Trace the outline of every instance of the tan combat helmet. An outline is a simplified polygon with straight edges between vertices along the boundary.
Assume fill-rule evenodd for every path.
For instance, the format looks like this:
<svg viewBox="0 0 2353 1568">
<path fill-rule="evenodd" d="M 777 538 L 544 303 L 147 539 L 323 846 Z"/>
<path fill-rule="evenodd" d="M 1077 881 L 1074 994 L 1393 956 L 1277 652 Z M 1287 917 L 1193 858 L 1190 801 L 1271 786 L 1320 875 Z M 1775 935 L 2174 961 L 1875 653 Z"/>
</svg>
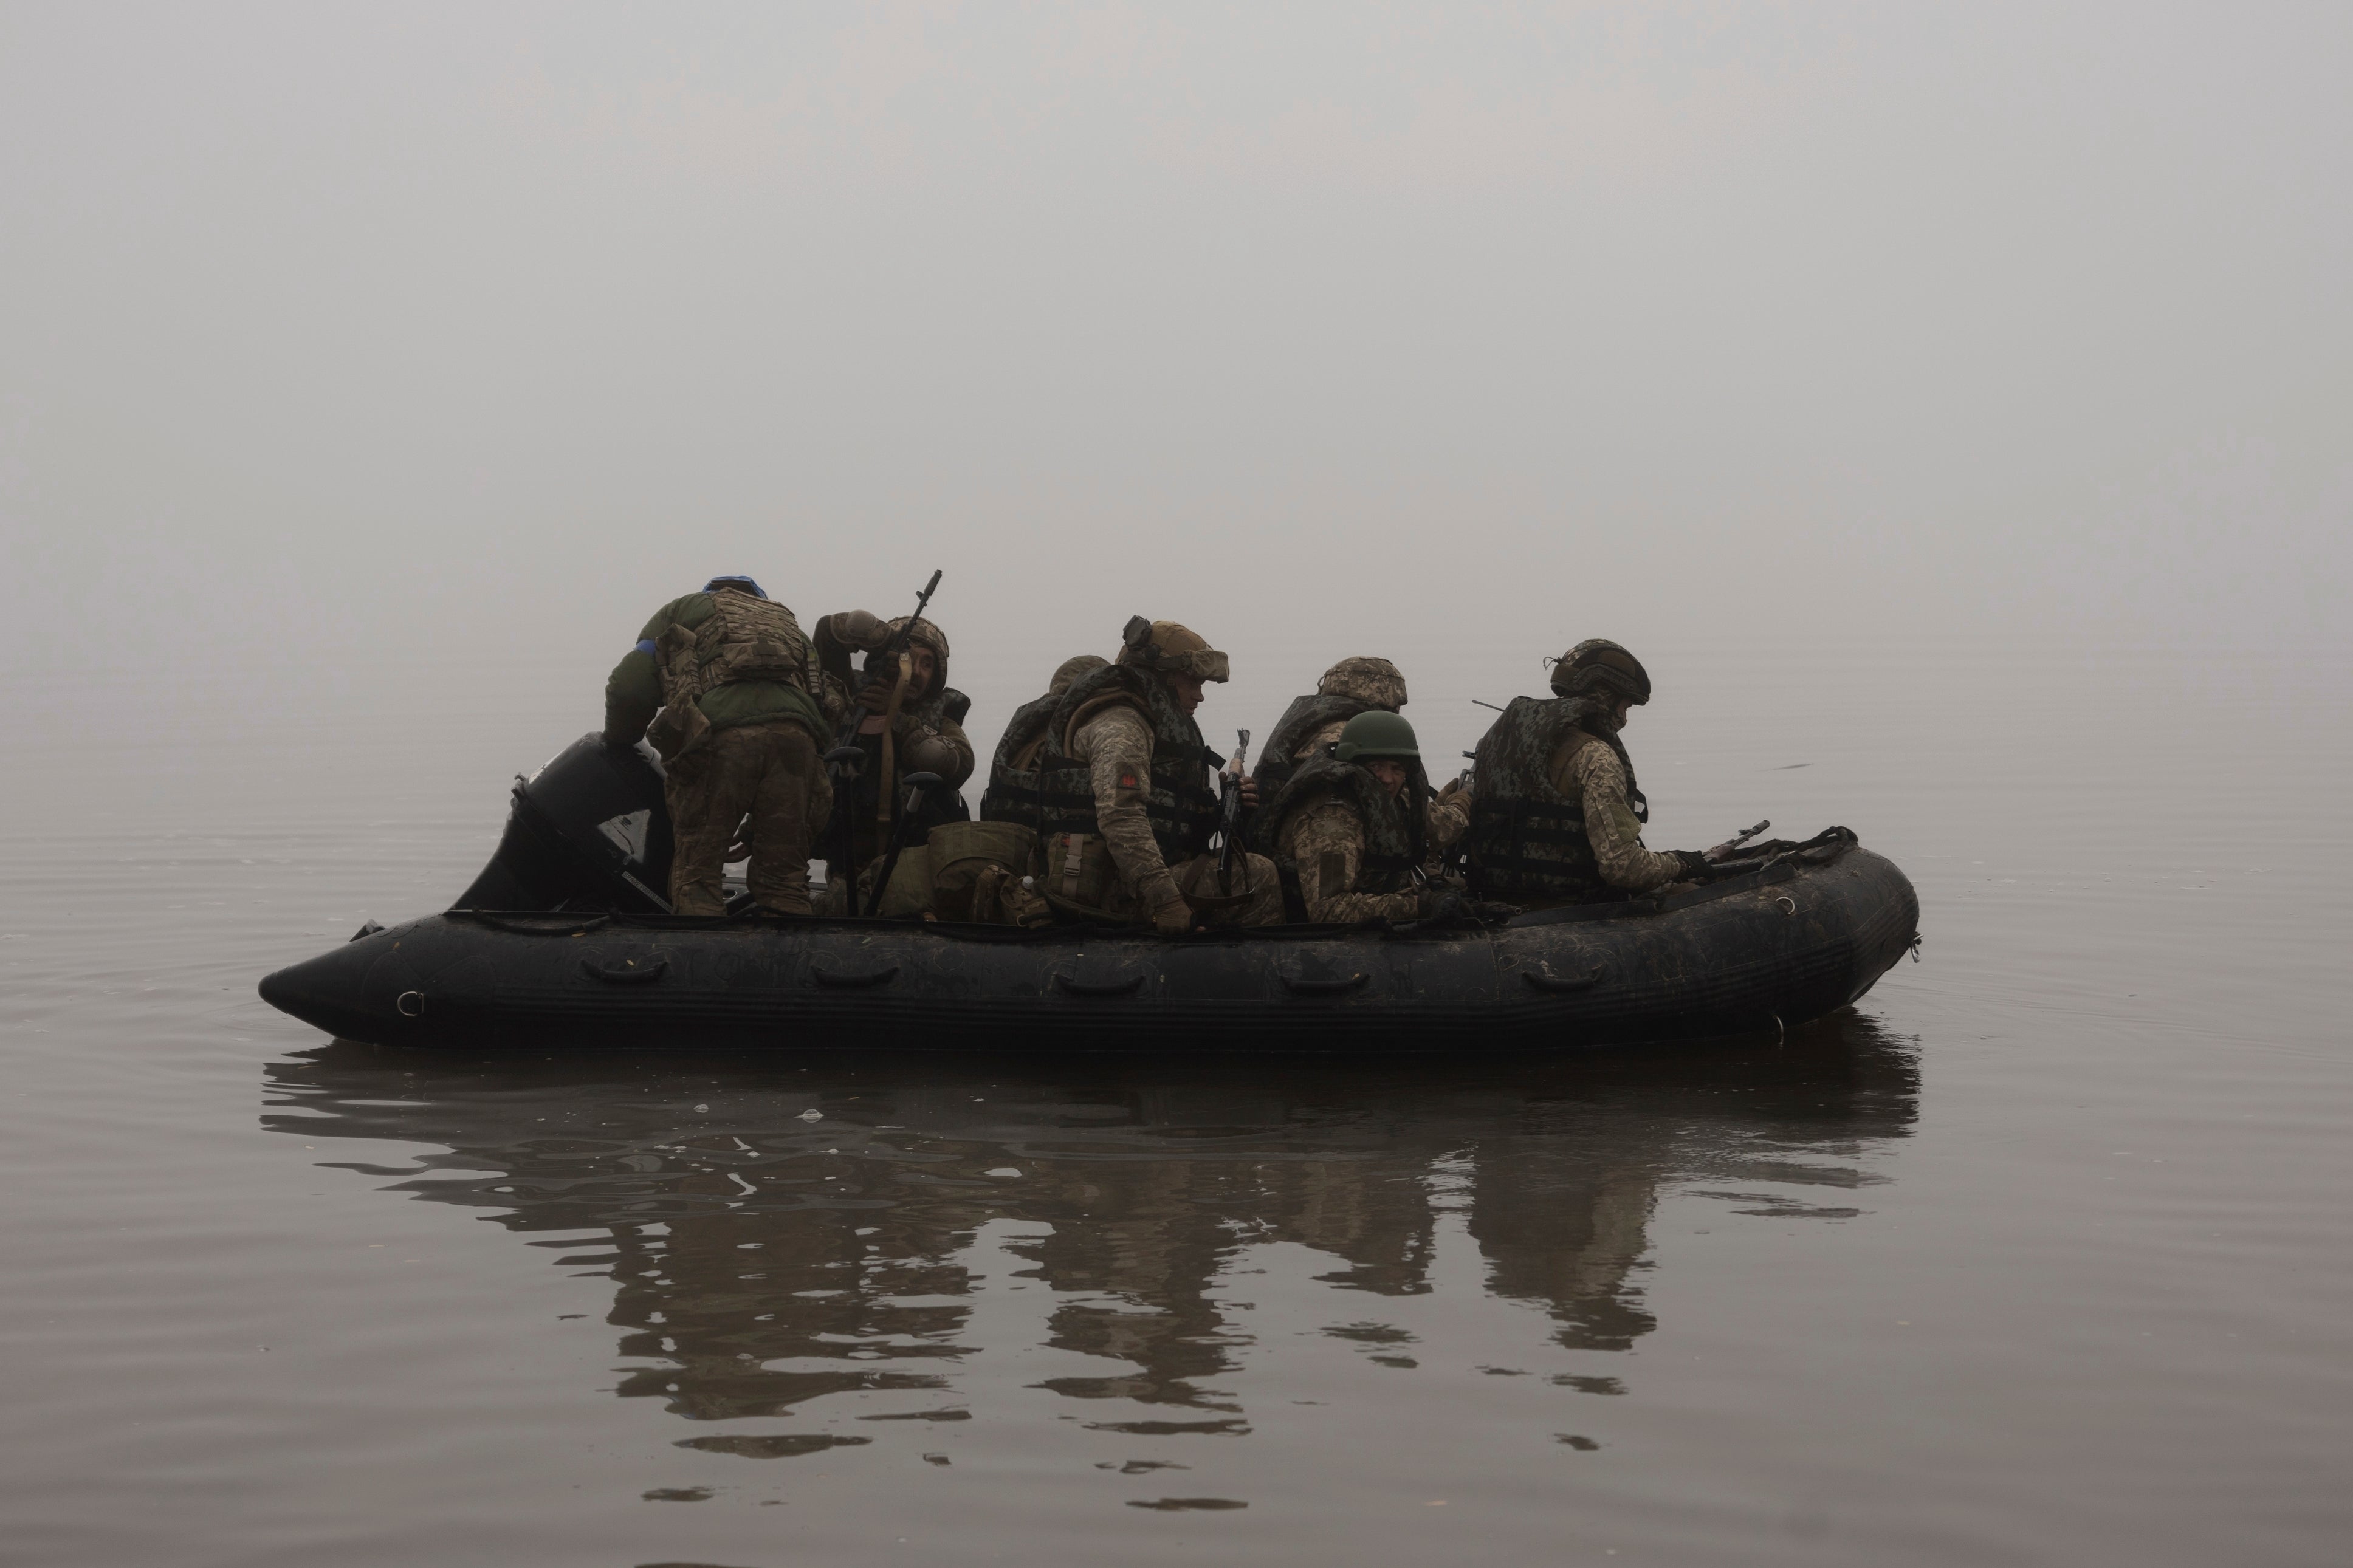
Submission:
<svg viewBox="0 0 2353 1568">
<path fill-rule="evenodd" d="M 1135 665 L 1206 682 L 1227 682 L 1229 679 L 1228 655 L 1211 648 L 1205 639 L 1180 624 L 1167 621 L 1146 622 L 1139 616 L 1128 621 L 1116 662 L 1123 665 Z"/>
<path fill-rule="evenodd" d="M 1059 696 L 1081 677 L 1107 667 L 1111 661 L 1093 654 L 1082 654 L 1066 660 L 1055 671 L 1050 686 L 1049 696 Z"/>
<path fill-rule="evenodd" d="M 1611 640 L 1596 638 L 1580 642 L 1554 662 L 1549 684 L 1557 695 L 1577 696 L 1607 691 L 1639 705 L 1647 703 L 1652 691 L 1647 671 L 1630 651 Z"/>
<path fill-rule="evenodd" d="M 1404 679 L 1393 662 L 1377 657 L 1357 656 L 1339 660 L 1324 674 L 1317 686 L 1317 694 L 1347 698 L 1394 712 L 1405 706 L 1409 698 Z"/>
</svg>

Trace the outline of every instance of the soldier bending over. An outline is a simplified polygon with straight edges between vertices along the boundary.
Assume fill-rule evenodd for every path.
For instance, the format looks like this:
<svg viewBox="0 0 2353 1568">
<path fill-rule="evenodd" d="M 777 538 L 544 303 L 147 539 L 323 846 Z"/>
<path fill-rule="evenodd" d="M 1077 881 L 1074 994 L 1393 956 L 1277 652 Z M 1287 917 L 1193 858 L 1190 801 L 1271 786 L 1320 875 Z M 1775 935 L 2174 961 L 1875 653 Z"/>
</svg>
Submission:
<svg viewBox="0 0 2353 1568">
<path fill-rule="evenodd" d="M 808 645 L 790 609 L 769 599 L 749 576 L 721 576 L 658 610 L 607 679 L 604 742 L 616 748 L 632 748 L 640 735 L 650 741 L 666 763 L 665 794 L 675 841 L 669 895 L 674 913 L 718 917 L 725 912 L 721 876 L 729 847 L 748 814 L 752 850 L 748 886 L 756 905 L 776 914 L 808 914 L 807 868 L 811 843 L 830 809 L 831 791 L 818 760 L 825 724 L 813 692 L 817 679 Z"/>
</svg>

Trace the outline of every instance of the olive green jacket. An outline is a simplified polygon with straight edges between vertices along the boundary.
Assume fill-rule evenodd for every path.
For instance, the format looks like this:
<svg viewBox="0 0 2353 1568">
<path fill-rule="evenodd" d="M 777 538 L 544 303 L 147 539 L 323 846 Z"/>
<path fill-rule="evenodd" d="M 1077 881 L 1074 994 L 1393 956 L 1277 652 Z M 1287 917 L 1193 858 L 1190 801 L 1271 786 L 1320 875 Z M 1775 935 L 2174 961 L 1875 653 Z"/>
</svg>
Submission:
<svg viewBox="0 0 2353 1568">
<path fill-rule="evenodd" d="M 628 744 L 642 736 L 662 705 L 662 687 L 655 652 L 656 641 L 674 624 L 692 630 L 713 615 L 712 594 L 699 591 L 675 599 L 657 612 L 645 625 L 637 645 L 616 664 L 607 684 L 604 733 L 610 742 Z M 828 727 L 815 698 L 794 685 L 772 681 L 737 681 L 705 691 L 697 703 L 714 729 L 781 721 L 801 722 L 822 745 L 829 737 Z"/>
</svg>

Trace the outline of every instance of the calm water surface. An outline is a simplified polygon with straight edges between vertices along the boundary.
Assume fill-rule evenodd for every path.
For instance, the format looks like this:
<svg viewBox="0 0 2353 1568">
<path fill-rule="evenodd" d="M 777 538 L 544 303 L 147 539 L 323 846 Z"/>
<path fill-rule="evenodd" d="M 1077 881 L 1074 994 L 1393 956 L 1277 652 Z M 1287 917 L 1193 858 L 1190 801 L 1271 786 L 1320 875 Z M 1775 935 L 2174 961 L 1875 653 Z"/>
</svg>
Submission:
<svg viewBox="0 0 2353 1568">
<path fill-rule="evenodd" d="M 2353 1554 L 2353 1052 L 2347 1035 L 2348 673 L 2340 661 L 2169 655 L 1773 654 L 1727 647 L 1654 659 L 1662 697 L 1629 733 L 1663 846 L 1698 846 L 1765 814 L 1793 834 L 1843 821 L 1915 877 L 1927 943 L 1853 1009 L 1783 1038 L 1518 1064 L 1477 1062 L 1437 1040 L 1426 1068 L 1174 1060 L 1128 1068 L 887 1056 L 849 1041 L 820 1056 L 470 1060 L 331 1044 L 255 1000 L 259 973 L 460 889 L 496 839 L 505 782 L 591 724 L 600 671 L 387 668 L 20 679 L 9 700 L 18 754 L 0 860 L 0 1036 L 5 1049 L 5 1560 L 48 1564 L 1164 1563 L 2336 1563 Z M 1410 710 L 1433 750 L 1468 745 L 1511 677 L 1431 661 Z M 1323 660 L 1214 693 L 1204 721 L 1261 727 Z M 984 746 L 1029 682 L 965 673 Z"/>
</svg>

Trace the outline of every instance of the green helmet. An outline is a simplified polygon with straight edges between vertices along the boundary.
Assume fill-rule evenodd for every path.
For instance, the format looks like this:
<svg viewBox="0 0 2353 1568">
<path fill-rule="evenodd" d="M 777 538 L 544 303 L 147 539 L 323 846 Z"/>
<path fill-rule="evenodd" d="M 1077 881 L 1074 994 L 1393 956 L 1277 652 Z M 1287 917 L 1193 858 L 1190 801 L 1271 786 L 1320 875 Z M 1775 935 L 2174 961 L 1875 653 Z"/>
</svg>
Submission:
<svg viewBox="0 0 2353 1568">
<path fill-rule="evenodd" d="M 1410 722 L 1394 712 L 1377 710 L 1360 713 L 1346 722 L 1334 752 L 1342 763 L 1381 759 L 1419 761 L 1418 742 Z"/>
</svg>

